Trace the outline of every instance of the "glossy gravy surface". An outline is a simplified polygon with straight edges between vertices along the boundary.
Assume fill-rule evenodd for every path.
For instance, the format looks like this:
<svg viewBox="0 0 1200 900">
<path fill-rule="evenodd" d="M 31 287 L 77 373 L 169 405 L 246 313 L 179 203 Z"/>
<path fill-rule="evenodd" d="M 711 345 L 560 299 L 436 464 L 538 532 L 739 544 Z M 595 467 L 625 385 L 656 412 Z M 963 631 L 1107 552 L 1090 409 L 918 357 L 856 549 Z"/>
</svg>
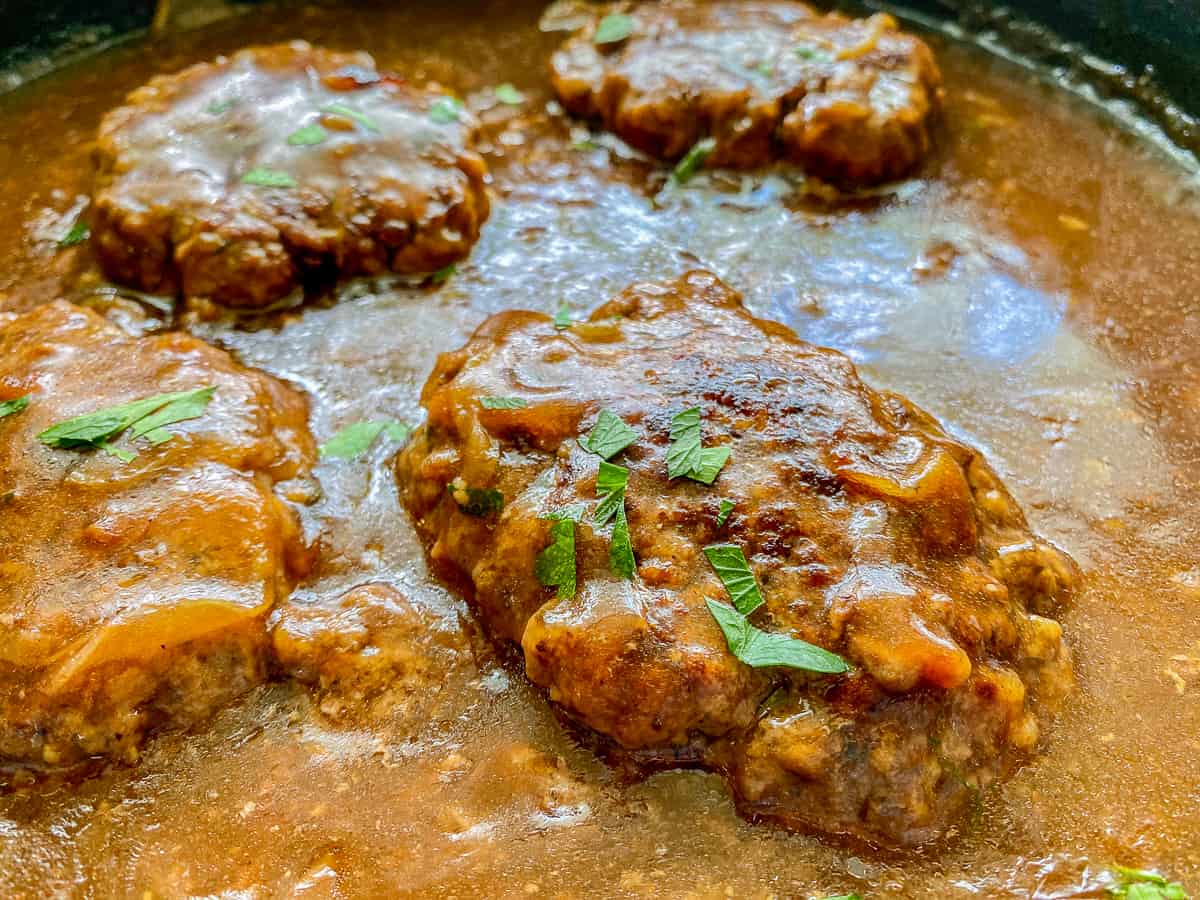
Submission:
<svg viewBox="0 0 1200 900">
<path fill-rule="evenodd" d="M 418 391 L 438 352 L 455 347 L 490 313 L 509 308 L 589 310 L 635 279 L 661 279 L 704 266 L 744 292 L 750 309 L 853 356 L 872 385 L 901 391 L 988 455 L 1040 533 L 1062 544 L 1086 569 L 1086 590 L 1063 618 L 1082 686 L 1048 736 L 1046 753 L 991 793 L 948 844 L 905 856 L 834 844 L 739 819 L 717 777 L 678 771 L 628 783 L 580 746 L 513 665 L 477 639 L 472 678 L 448 679 L 428 720 L 329 723 L 301 686 L 277 684 L 249 697 L 194 735 L 161 735 L 136 767 L 115 768 L 84 781 L 14 782 L 0 797 L 0 894 L 7 896 L 582 896 L 807 897 L 856 891 L 866 896 L 1101 897 L 1107 865 L 1153 865 L 1194 890 L 1200 885 L 1200 483 L 1200 207 L 1186 173 L 1079 101 L 1022 70 L 934 36 L 949 92 L 938 155 L 919 178 L 837 207 L 787 173 L 703 176 L 682 187 L 663 186 L 663 170 L 555 113 L 547 86 L 545 60 L 563 34 L 539 31 L 540 4 L 492 3 L 403 8 L 270 7 L 178 36 L 119 48 L 0 99 L 0 308 L 22 309 L 58 296 L 104 306 L 128 328 L 168 324 L 107 293 L 85 249 L 55 246 L 82 208 L 90 179 L 89 148 L 100 116 L 145 79 L 247 44 L 292 38 L 373 53 L 379 65 L 450 86 L 480 111 L 494 183 L 495 209 L 470 260 L 440 287 L 409 287 L 399 280 L 351 283 L 299 309 L 235 321 L 194 306 L 174 322 L 308 391 L 318 441 L 353 421 L 387 416 L 419 422 Z M 429 578 L 380 446 L 361 462 L 326 461 L 317 470 L 323 493 L 304 513 L 310 536 L 321 535 L 322 563 L 296 600 L 329 603 L 352 584 L 386 580 L 438 616 L 472 630 L 466 606 Z M 522 107 L 496 103 L 490 87 L 508 80 L 526 93 Z"/>
</svg>

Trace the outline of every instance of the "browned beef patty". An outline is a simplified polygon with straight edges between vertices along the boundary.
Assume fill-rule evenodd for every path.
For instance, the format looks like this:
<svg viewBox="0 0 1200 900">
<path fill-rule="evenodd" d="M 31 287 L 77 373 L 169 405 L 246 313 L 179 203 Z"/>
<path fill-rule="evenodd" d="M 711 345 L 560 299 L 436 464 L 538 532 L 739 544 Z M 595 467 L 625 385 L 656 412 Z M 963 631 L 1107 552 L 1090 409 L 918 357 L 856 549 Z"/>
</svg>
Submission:
<svg viewBox="0 0 1200 900">
<path fill-rule="evenodd" d="M 726 774 L 745 808 L 813 829 L 911 844 L 941 835 L 978 792 L 1037 746 L 1042 720 L 1072 686 L 1072 665 L 1051 611 L 1073 590 L 1078 572 L 1069 558 L 1031 533 L 1016 503 L 978 452 L 947 436 L 934 420 L 901 397 L 868 388 L 844 355 L 801 342 L 788 328 L 749 316 L 739 295 L 708 273 L 693 272 L 672 283 L 634 285 L 578 324 L 560 331 L 545 314 L 513 311 L 491 317 L 462 349 L 442 356 L 422 393 L 429 418 L 396 462 L 401 493 L 436 566 L 468 595 L 491 634 L 522 645 L 528 674 L 568 714 L 644 761 L 693 760 Z M 750 667 L 733 655 L 706 602 L 731 600 L 703 551 L 716 543 L 742 549 L 766 602 L 749 620 L 765 632 L 799 638 L 844 656 L 852 670 L 832 677 L 781 667 Z M 614 525 L 596 523 L 599 458 L 584 446 L 603 409 L 617 415 L 638 437 L 615 461 L 629 470 L 625 507 L 636 567 L 630 579 L 615 575 L 609 554 Z M 692 405 L 700 409 L 703 444 L 732 452 L 713 484 L 667 475 L 672 417 Z M 575 510 L 575 590 L 555 592 L 536 560 L 553 540 L 551 516 Z M 722 500 L 733 504 L 726 521 L 719 521 Z"/>
<path fill-rule="evenodd" d="M 706 137 L 716 141 L 706 164 L 749 169 L 776 159 L 788 160 L 819 176 L 847 183 L 874 183 L 907 175 L 931 150 L 930 126 L 941 95 L 941 76 L 929 47 L 916 37 L 898 30 L 893 17 L 882 13 L 858 21 L 836 14 L 820 15 L 804 5 L 787 1 L 698 3 L 670 1 L 637 5 L 630 14 L 632 31 L 627 39 L 596 43 L 603 13 L 552 56 L 553 83 L 565 107 L 576 115 L 598 120 L 637 149 L 664 159 L 676 160 Z"/>
<path fill-rule="evenodd" d="M 92 313 L 58 301 L 0 323 L 0 401 L 26 396 L 29 406 L 0 420 L 0 759 L 69 764 L 93 756 L 135 759 L 145 736 L 156 727 L 192 725 L 266 677 L 269 646 L 266 618 L 306 568 L 307 552 L 295 515 L 276 490 L 276 483 L 306 474 L 316 457 L 304 398 L 283 383 L 237 364 L 228 354 L 182 334 L 131 338 Z M 207 387 L 216 388 L 201 414 L 144 439 L 119 438 L 113 452 L 137 455 L 124 460 L 104 451 L 47 447 L 36 436 L 64 420 L 150 397 Z"/>
<path fill-rule="evenodd" d="M 378 73 L 369 55 L 336 53 L 299 43 L 253 48 L 150 81 L 104 118 L 98 135 L 91 244 L 109 277 L 145 290 L 206 297 L 234 306 L 262 306 L 284 296 L 310 273 L 342 274 L 421 273 L 439 269 L 467 256 L 488 213 L 485 164 L 471 148 L 473 122 L 457 101 L 435 90 L 413 87 L 397 77 Z"/>
</svg>

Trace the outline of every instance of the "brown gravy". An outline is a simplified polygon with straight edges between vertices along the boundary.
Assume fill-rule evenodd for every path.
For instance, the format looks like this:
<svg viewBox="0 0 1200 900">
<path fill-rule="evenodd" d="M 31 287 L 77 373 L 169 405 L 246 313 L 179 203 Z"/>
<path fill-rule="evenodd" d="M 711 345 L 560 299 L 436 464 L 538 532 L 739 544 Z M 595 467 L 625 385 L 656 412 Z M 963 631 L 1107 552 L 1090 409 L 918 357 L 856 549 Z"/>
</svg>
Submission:
<svg viewBox="0 0 1200 900">
<path fill-rule="evenodd" d="M 636 278 L 666 278 L 702 264 L 744 292 L 751 310 L 852 355 L 872 384 L 901 391 L 990 456 L 1040 533 L 1062 544 L 1085 568 L 1087 589 L 1064 618 L 1082 687 L 1048 737 L 1047 753 L 982 799 L 979 814 L 947 845 L 908 855 L 881 855 L 739 820 L 718 778 L 677 771 L 629 785 L 575 743 L 516 669 L 480 644 L 473 677 L 449 685 L 431 721 L 331 726 L 299 686 L 276 685 L 227 710 L 201 733 L 158 737 L 137 767 L 112 769 L 86 781 L 16 785 L 0 796 L 0 894 L 7 896 L 590 896 L 801 897 L 857 891 L 865 896 L 1100 897 L 1109 864 L 1152 865 L 1195 890 L 1200 878 L 1200 575 L 1195 536 L 1200 524 L 1200 317 L 1200 212 L 1190 175 L 1095 110 L 1017 67 L 934 36 L 949 93 L 938 157 L 918 179 L 836 209 L 777 175 L 714 176 L 656 194 L 662 171 L 549 111 L 545 59 L 563 35 L 538 31 L 539 3 L 491 3 L 415 8 L 268 7 L 185 34 L 113 49 L 0 99 L 0 308 L 22 309 L 58 296 L 95 303 L 100 282 L 85 248 L 57 249 L 89 190 L 89 145 L 101 114 L 147 78 L 245 45 L 297 37 L 340 49 L 368 49 L 381 65 L 450 86 L 478 108 L 493 107 L 490 87 L 509 80 L 527 94 L 524 106 L 484 108 L 497 203 L 472 258 L 440 288 L 358 282 L 298 310 L 234 322 L 190 309 L 179 322 L 309 393 L 318 440 L 353 421 L 382 416 L 418 421 L 417 391 L 438 352 L 458 345 L 485 316 L 508 307 L 590 309 Z M 328 461 L 317 469 L 324 495 L 305 512 L 310 533 L 321 535 L 324 562 L 298 598 L 324 603 L 356 583 L 386 579 L 448 622 L 470 622 L 464 605 L 429 579 L 382 455 L 355 463 Z M 132 326 L 155 326 L 119 303 L 109 311 Z"/>
</svg>

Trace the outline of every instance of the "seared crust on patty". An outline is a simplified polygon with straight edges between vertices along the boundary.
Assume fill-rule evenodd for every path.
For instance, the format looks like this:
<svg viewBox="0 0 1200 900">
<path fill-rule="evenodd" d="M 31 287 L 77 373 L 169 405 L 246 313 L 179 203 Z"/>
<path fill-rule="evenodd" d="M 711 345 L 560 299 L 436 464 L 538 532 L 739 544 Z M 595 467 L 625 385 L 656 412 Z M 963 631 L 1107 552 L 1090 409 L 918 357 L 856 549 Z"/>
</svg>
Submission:
<svg viewBox="0 0 1200 900">
<path fill-rule="evenodd" d="M 522 646 L 527 674 L 569 715 L 651 766 L 689 760 L 727 774 L 745 809 L 813 829 L 908 845 L 942 835 L 978 791 L 1036 748 L 1042 722 L 1074 682 L 1059 623 L 1043 616 L 1071 595 L 1079 574 L 1068 556 L 1031 534 L 1020 509 L 983 458 L 902 397 L 870 389 L 842 354 L 804 343 L 785 327 L 749 316 L 738 294 L 707 272 L 692 272 L 673 282 L 634 285 L 567 330 L 542 314 L 513 310 L 484 323 L 463 349 L 442 355 L 421 396 L 429 417 L 396 461 L 401 494 L 438 569 L 465 592 L 492 635 Z M 743 550 L 766 602 L 751 618 L 759 629 L 799 638 L 844 656 L 853 670 L 831 678 L 785 668 L 751 668 L 734 656 L 706 603 L 731 601 L 703 549 L 728 542 Z M 626 508 L 636 570 L 629 580 L 614 574 L 609 556 L 613 525 L 595 522 L 599 459 L 582 444 L 604 410 L 611 411 L 639 435 L 614 461 L 629 469 Z M 704 446 L 732 451 L 712 486 L 667 474 L 672 416 L 693 405 L 701 410 Z M 561 598 L 537 576 L 539 554 L 551 543 L 551 516 L 575 509 L 575 591 Z M 500 492 L 504 509 L 471 506 L 471 490 Z M 717 523 L 722 499 L 734 504 L 727 522 Z"/>
<path fill-rule="evenodd" d="M 300 42 L 249 49 L 149 81 L 103 119 L 95 153 L 96 174 L 92 214 L 92 246 L 108 276 L 147 291 L 208 297 L 233 306 L 263 306 L 284 296 L 309 276 L 430 272 L 466 257 L 488 215 L 485 163 L 472 148 L 473 120 L 453 98 L 376 71 L 371 57 L 363 53 L 336 53 Z"/>
<path fill-rule="evenodd" d="M 595 44 L 601 14 L 552 56 L 553 83 L 565 107 L 575 115 L 597 120 L 634 147 L 656 157 L 675 161 L 705 137 L 716 142 L 706 161 L 709 166 L 753 168 L 777 159 L 795 163 L 814 175 L 843 183 L 871 184 L 910 173 L 931 150 L 931 125 L 941 97 L 941 75 L 928 45 L 899 29 L 887 13 L 856 21 L 837 14 L 820 15 L 806 5 L 790 2 L 667 2 L 638 4 L 629 13 L 635 25 L 627 40 Z"/>
</svg>

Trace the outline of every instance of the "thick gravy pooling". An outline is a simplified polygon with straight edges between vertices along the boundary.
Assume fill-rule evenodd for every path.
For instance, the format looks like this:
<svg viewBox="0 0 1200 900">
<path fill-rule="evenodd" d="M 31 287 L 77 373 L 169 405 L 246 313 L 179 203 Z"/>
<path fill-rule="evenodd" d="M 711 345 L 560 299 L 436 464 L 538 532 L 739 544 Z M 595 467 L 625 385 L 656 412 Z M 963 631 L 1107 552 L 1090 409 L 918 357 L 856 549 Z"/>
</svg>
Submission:
<svg viewBox="0 0 1200 900">
<path fill-rule="evenodd" d="M 131 330 L 180 325 L 308 392 L 318 441 L 351 422 L 381 417 L 420 421 L 417 394 L 438 353 L 458 346 L 488 315 L 509 308 L 588 311 L 635 279 L 662 280 L 702 266 L 744 292 L 751 311 L 852 356 L 874 386 L 901 391 L 989 456 L 1039 532 L 1067 549 L 1083 566 L 1086 587 L 1062 620 L 1077 661 L 1081 687 L 1049 735 L 1046 753 L 997 790 L 979 797 L 976 813 L 947 844 L 906 855 L 882 855 L 740 820 L 719 778 L 680 770 L 629 783 L 575 741 L 513 664 L 478 636 L 465 606 L 427 576 L 419 545 L 397 500 L 385 442 L 360 461 L 325 460 L 316 469 L 321 496 L 304 511 L 308 535 L 320 538 L 320 563 L 294 602 L 320 608 L 364 582 L 387 582 L 473 650 L 464 672 L 449 672 L 440 691 L 389 715 L 334 715 L 297 684 L 262 688 L 195 733 L 154 739 L 139 763 L 81 781 L 13 782 L 0 797 L 0 895 L 15 896 L 695 896 L 1101 897 L 1110 864 L 1154 866 L 1195 891 L 1200 877 L 1200 566 L 1194 537 L 1200 524 L 1200 316 L 1200 209 L 1188 174 L 1072 96 L 975 49 L 931 37 L 947 82 L 947 104 L 935 159 L 918 178 L 842 204 L 782 173 L 701 175 L 682 187 L 664 184 L 664 169 L 562 115 L 551 101 L 545 61 L 564 34 L 539 30 L 540 3 L 434 6 L 265 8 L 185 34 L 118 48 L 0 99 L 0 308 L 22 310 L 61 296 L 94 306 Z M 172 322 L 104 286 L 85 246 L 57 246 L 81 211 L 90 181 L 89 153 L 99 118 L 146 78 L 254 44 L 291 38 L 374 55 L 379 65 L 453 88 L 481 115 L 495 207 L 470 258 L 443 285 L 411 287 L 399 279 L 351 283 L 301 308 L 237 321 L 196 305 Z M 519 106 L 498 101 L 492 88 L 509 81 L 525 95 Z"/>
</svg>

